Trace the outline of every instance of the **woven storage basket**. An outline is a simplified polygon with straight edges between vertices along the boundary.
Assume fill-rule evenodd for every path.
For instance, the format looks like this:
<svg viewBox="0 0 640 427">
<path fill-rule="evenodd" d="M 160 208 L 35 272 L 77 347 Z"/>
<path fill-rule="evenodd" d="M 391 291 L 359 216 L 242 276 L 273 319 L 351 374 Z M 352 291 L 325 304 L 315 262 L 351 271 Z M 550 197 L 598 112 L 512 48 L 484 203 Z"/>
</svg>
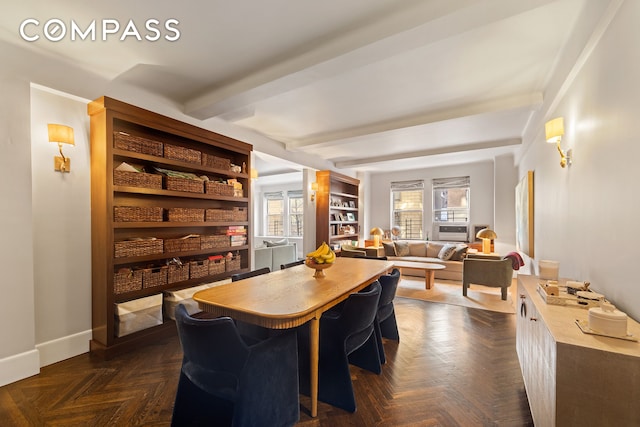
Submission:
<svg viewBox="0 0 640 427">
<path fill-rule="evenodd" d="M 128 240 L 115 242 L 114 247 L 114 258 L 143 256 L 163 253 L 163 239 L 143 239 L 141 240 Z"/>
<path fill-rule="evenodd" d="M 221 209 L 212 208 L 206 209 L 205 216 L 205 221 L 229 221 L 233 220 L 233 211 L 230 209 Z"/>
<path fill-rule="evenodd" d="M 143 288 L 145 289 L 158 286 L 163 286 L 167 284 L 167 274 L 168 268 L 165 266 L 161 266 L 159 267 L 147 268 L 143 270 Z"/>
<path fill-rule="evenodd" d="M 137 270 L 127 269 L 128 271 L 116 272 L 114 276 L 114 293 L 118 294 L 132 291 L 141 290 L 143 285 L 143 270 Z"/>
<path fill-rule="evenodd" d="M 169 144 L 165 144 L 164 149 L 164 157 L 170 159 L 178 160 L 186 162 L 191 163 L 201 164 L 201 153 L 200 151 L 178 146 L 173 145 Z"/>
<path fill-rule="evenodd" d="M 172 264 L 168 266 L 168 284 L 189 280 L 189 264 L 185 264 L 181 265 Z"/>
<path fill-rule="evenodd" d="M 115 148 L 138 153 L 147 154 L 162 157 L 163 155 L 163 143 L 145 138 L 121 132 L 114 132 L 114 146 Z"/>
<path fill-rule="evenodd" d="M 167 190 L 186 192 L 197 193 L 204 193 L 204 188 L 203 181 L 192 179 L 176 177 L 170 177 L 165 177 L 166 187 Z"/>
<path fill-rule="evenodd" d="M 208 235 L 204 236 L 201 236 L 201 249 L 203 250 L 207 249 L 224 248 L 230 246 L 230 241 L 229 236 L 225 235 Z"/>
<path fill-rule="evenodd" d="M 226 271 L 229 272 L 233 271 L 238 270 L 241 268 L 241 255 L 236 255 L 232 257 L 234 258 L 226 258 Z"/>
<path fill-rule="evenodd" d="M 114 222 L 163 222 L 163 208 L 159 207 L 145 207 L 123 206 L 114 206 Z"/>
<path fill-rule="evenodd" d="M 209 263 L 209 275 L 221 274 L 225 272 L 226 264 L 224 259 L 221 259 L 217 260 L 210 260 Z"/>
<path fill-rule="evenodd" d="M 230 159 L 224 158 L 219 157 L 205 153 L 202 153 L 202 165 L 205 166 L 225 170 L 230 170 L 231 166 L 231 162 Z"/>
<path fill-rule="evenodd" d="M 157 174 L 151 174 L 140 172 L 134 172 L 114 170 L 113 173 L 114 186 L 127 186 L 154 189 L 162 189 L 162 176 Z"/>
<path fill-rule="evenodd" d="M 203 222 L 205 216 L 204 209 L 198 208 L 169 208 L 167 211 L 167 217 L 168 221 L 173 222 Z"/>
<path fill-rule="evenodd" d="M 205 181 L 205 192 L 208 194 L 222 196 L 234 196 L 234 186 L 231 184 L 222 183 L 213 181 Z"/>
<path fill-rule="evenodd" d="M 164 244 L 164 252 L 167 253 L 182 252 L 193 251 L 197 251 L 201 249 L 200 240 L 200 236 L 190 236 L 192 237 L 187 237 L 175 239 L 165 239 Z"/>
<path fill-rule="evenodd" d="M 195 260 L 189 262 L 189 270 L 190 278 L 194 279 L 202 277 L 209 275 L 209 259 L 203 260 Z"/>
<path fill-rule="evenodd" d="M 248 221 L 248 209 L 246 208 L 234 207 L 232 211 L 232 220 L 235 221 Z"/>
</svg>

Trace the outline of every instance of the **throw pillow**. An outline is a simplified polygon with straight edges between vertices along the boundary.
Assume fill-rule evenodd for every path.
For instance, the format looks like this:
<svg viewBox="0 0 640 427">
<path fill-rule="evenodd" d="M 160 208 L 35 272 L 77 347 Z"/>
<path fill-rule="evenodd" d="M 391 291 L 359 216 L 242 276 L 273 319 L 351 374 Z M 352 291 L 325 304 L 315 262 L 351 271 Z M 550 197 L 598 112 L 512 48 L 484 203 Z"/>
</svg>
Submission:
<svg viewBox="0 0 640 427">
<path fill-rule="evenodd" d="M 410 255 L 409 246 L 408 242 L 402 242 L 396 241 L 394 243 L 396 256 L 402 257 Z"/>
<path fill-rule="evenodd" d="M 413 242 L 409 242 L 409 248 L 410 256 L 417 257 L 426 257 L 427 244 L 423 241 L 411 241 Z"/>
<path fill-rule="evenodd" d="M 396 254 L 395 247 L 393 243 L 386 242 L 382 242 L 383 248 L 384 246 L 385 256 L 396 256 Z"/>
<path fill-rule="evenodd" d="M 264 243 L 267 246 L 265 247 L 269 247 L 284 246 L 288 244 L 288 243 L 287 239 L 280 239 L 282 240 L 273 241 L 265 240 Z"/>
<path fill-rule="evenodd" d="M 466 244 L 458 244 L 454 253 L 451 257 L 450 260 L 455 261 L 461 261 L 465 258 L 467 253 L 468 247 Z"/>
<path fill-rule="evenodd" d="M 440 243 L 435 243 L 431 241 L 427 243 L 427 255 L 425 256 L 432 258 L 438 258 L 440 252 L 444 244 Z"/>
<path fill-rule="evenodd" d="M 456 250 L 456 245 L 450 244 L 445 244 L 440 251 L 438 255 L 438 258 L 442 260 L 448 260 L 452 257 Z"/>
</svg>

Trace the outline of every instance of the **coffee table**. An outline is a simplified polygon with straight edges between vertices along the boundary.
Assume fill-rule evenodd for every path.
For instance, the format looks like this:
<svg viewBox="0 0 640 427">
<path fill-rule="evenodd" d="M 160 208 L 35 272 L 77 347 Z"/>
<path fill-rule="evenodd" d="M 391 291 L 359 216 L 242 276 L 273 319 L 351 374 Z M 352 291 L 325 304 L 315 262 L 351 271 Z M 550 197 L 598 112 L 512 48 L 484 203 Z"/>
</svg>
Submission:
<svg viewBox="0 0 640 427">
<path fill-rule="evenodd" d="M 431 289 L 433 285 L 434 281 L 434 274 L 436 270 L 444 269 L 446 267 L 444 265 L 435 263 L 431 263 L 412 261 L 393 261 L 395 267 L 400 269 L 407 268 L 425 270 L 425 285 L 426 289 Z"/>
</svg>

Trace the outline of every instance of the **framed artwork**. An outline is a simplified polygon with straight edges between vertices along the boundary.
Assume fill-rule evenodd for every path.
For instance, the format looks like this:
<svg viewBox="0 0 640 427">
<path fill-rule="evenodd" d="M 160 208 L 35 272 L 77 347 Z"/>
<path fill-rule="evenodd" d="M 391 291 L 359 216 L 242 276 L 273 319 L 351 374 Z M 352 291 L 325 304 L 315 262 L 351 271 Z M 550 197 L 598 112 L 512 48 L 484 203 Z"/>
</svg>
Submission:
<svg viewBox="0 0 640 427">
<path fill-rule="evenodd" d="M 345 214 L 347 215 L 347 220 L 350 221 L 355 221 L 355 217 L 354 214 L 349 212 L 349 213 Z"/>
<path fill-rule="evenodd" d="M 534 179 L 533 171 L 528 171 L 516 186 L 516 204 L 515 208 L 516 214 L 516 247 L 518 251 L 523 253 L 532 258 L 534 257 L 534 219 L 533 215 L 534 211 Z"/>
<path fill-rule="evenodd" d="M 355 208 L 355 201 L 349 201 L 349 207 L 351 208 Z"/>
</svg>

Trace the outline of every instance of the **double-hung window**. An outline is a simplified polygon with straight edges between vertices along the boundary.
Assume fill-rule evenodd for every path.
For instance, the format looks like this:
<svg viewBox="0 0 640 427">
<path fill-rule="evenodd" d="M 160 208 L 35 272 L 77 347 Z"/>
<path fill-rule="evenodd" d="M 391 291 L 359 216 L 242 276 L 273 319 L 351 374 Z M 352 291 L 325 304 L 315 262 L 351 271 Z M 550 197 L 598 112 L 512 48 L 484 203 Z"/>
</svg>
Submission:
<svg viewBox="0 0 640 427">
<path fill-rule="evenodd" d="M 436 223 L 445 223 L 468 224 L 470 216 L 470 209 L 469 205 L 470 195 L 470 176 L 462 176 L 464 177 L 444 178 L 433 179 L 432 183 L 433 199 L 433 221 Z"/>
<path fill-rule="evenodd" d="M 284 197 L 283 192 L 279 191 L 280 192 L 269 192 L 264 194 L 266 214 L 266 226 L 265 235 L 270 236 L 284 236 Z"/>
<path fill-rule="evenodd" d="M 424 180 L 415 180 L 413 181 L 391 182 L 391 210 L 392 216 L 391 221 L 392 227 L 400 227 L 400 236 L 404 239 L 422 239 L 424 234 L 423 225 L 424 210 L 423 212 Z"/>
<path fill-rule="evenodd" d="M 265 218 L 264 229 L 264 235 L 269 236 L 278 236 L 303 237 L 303 192 L 299 189 L 285 192 L 281 191 L 264 193 Z"/>
</svg>

